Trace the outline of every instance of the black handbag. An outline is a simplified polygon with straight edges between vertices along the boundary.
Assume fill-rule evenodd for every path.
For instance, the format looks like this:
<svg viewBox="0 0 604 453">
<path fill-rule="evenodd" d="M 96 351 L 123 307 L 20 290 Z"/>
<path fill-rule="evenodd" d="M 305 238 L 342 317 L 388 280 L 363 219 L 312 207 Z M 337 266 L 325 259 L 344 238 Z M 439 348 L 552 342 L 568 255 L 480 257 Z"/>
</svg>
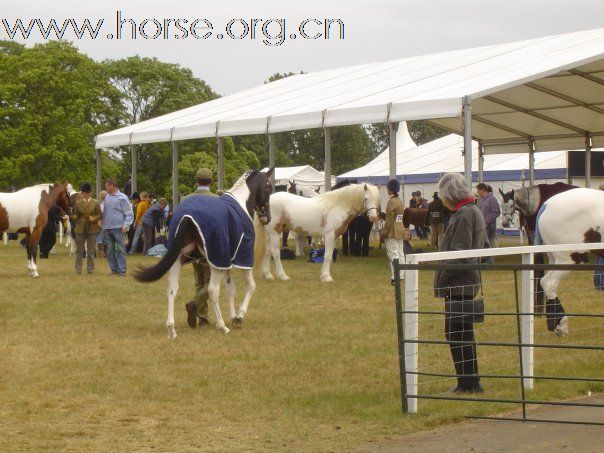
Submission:
<svg viewBox="0 0 604 453">
<path fill-rule="evenodd" d="M 449 300 L 445 301 L 445 308 L 446 318 L 459 322 L 467 322 L 480 323 L 484 322 L 484 302 L 483 298 L 474 298 L 476 299 L 464 300 Z"/>
<path fill-rule="evenodd" d="M 480 323 L 484 322 L 484 305 L 481 273 L 479 270 L 480 286 L 480 296 L 482 297 L 465 300 L 445 300 L 445 311 L 447 320 L 453 319 L 454 321 L 461 322 L 467 322 Z"/>
</svg>

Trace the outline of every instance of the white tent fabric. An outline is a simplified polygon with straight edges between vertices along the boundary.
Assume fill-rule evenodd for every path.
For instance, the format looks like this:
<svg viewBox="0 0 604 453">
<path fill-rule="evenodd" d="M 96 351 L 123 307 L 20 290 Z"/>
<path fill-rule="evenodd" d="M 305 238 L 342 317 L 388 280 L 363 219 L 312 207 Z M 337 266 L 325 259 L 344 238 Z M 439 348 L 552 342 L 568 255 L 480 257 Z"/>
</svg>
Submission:
<svg viewBox="0 0 604 453">
<path fill-rule="evenodd" d="M 483 142 L 485 153 L 498 152 L 497 146 L 505 145 L 505 151 L 526 152 L 529 141 L 533 139 L 538 150 L 582 149 L 587 132 L 591 135 L 594 147 L 604 143 L 604 28 L 510 43 L 400 59 L 293 76 L 97 136 L 95 148 L 218 136 L 260 134 L 300 129 L 380 122 L 396 122 L 414 119 L 427 119 L 458 134 L 461 128 L 460 117 L 463 96 L 472 97 L 472 135 Z"/>
<path fill-rule="evenodd" d="M 448 172 L 464 172 L 463 147 L 463 137 L 456 134 L 450 134 L 446 136 L 423 145 L 397 150 L 397 178 L 406 183 L 424 183 L 437 182 L 441 174 Z M 485 181 L 506 179 L 513 180 L 521 180 L 524 173 L 528 180 L 528 156 L 524 154 L 498 154 L 484 156 L 483 176 Z M 566 179 L 567 160 L 565 151 L 535 153 L 535 171 L 536 179 Z M 368 164 L 357 169 L 338 175 L 338 179 L 353 178 L 378 184 L 385 184 L 389 178 L 389 150 L 387 149 Z M 472 166 L 473 172 L 478 172 L 478 143 L 474 141 Z"/>
<path fill-rule="evenodd" d="M 325 185 L 324 172 L 316 170 L 315 168 L 309 165 L 303 165 L 305 166 L 285 167 L 276 167 L 274 172 L 275 176 L 275 186 L 286 185 L 289 189 L 289 182 L 293 180 L 296 184 L 298 189 L 303 191 L 306 194 L 311 194 L 316 193 L 315 189 L 319 189 L 322 194 L 325 190 Z M 265 168 L 261 171 L 267 171 L 269 168 Z M 331 178 L 335 183 L 335 177 Z"/>
<path fill-rule="evenodd" d="M 438 180 L 444 172 L 464 172 L 463 146 L 463 137 L 456 134 L 451 134 L 425 144 L 405 149 L 397 149 L 397 178 L 401 183 L 403 197 L 409 197 L 412 192 L 421 191 L 425 198 L 430 199 L 432 194 L 437 191 Z M 527 154 L 495 154 L 484 156 L 483 178 L 497 193 L 500 188 L 505 192 L 510 190 L 529 185 L 529 166 Z M 560 182 L 567 182 L 567 151 L 551 151 L 535 153 L 535 184 Z M 363 167 L 338 175 L 337 179 L 353 178 L 361 182 L 365 181 L 380 185 L 381 198 L 384 206 L 388 199 L 385 185 L 389 178 L 389 152 L 388 148 L 375 159 Z M 473 141 L 473 155 L 472 166 L 474 177 L 478 172 L 478 143 Z M 572 180 L 576 185 L 583 185 L 584 178 Z M 604 181 L 604 179 L 592 178 L 596 185 Z"/>
</svg>

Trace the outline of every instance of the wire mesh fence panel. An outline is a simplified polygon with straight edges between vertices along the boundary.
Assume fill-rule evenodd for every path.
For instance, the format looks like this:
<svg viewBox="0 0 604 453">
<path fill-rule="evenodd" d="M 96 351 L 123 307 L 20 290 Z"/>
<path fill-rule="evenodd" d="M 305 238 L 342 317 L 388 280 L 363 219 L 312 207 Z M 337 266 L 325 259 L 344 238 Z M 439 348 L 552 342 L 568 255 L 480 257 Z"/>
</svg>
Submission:
<svg viewBox="0 0 604 453">
<path fill-rule="evenodd" d="M 404 411 L 417 412 L 421 400 L 422 412 L 446 411 L 468 416 L 482 417 L 520 404 L 523 410 L 520 420 L 530 420 L 526 409 L 539 404 L 586 406 L 586 410 L 594 411 L 594 421 L 582 422 L 600 424 L 604 417 L 604 406 L 562 400 L 604 390 L 604 291 L 594 286 L 594 271 L 604 266 L 575 266 L 557 288 L 557 298 L 546 302 L 548 315 L 535 310 L 541 291 L 534 283 L 541 277 L 538 272 L 546 272 L 556 266 L 529 264 L 528 254 L 537 251 L 537 247 L 510 248 L 507 254 L 499 252 L 496 265 L 449 266 L 449 271 L 479 272 L 481 284 L 449 287 L 444 292 L 433 286 L 435 270 L 444 269 L 448 265 L 423 263 L 435 255 L 441 260 L 445 254 L 426 254 L 417 260 L 412 255 L 407 264 L 399 265 L 405 272 L 404 290 L 398 287 L 397 296 L 399 309 L 399 341 L 401 364 L 401 383 Z M 478 299 L 483 301 L 484 320 L 469 314 L 467 307 L 475 306 Z M 487 251 L 467 251 L 476 254 L 488 255 Z M 559 304 L 563 309 L 552 310 L 552 304 Z"/>
</svg>

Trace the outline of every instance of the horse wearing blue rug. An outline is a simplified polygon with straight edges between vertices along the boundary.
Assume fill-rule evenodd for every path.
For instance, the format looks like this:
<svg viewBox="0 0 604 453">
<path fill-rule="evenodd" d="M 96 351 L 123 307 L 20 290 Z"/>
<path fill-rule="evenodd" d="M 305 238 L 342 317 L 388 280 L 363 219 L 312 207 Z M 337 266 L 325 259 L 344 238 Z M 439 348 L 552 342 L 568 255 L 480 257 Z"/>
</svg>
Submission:
<svg viewBox="0 0 604 453">
<path fill-rule="evenodd" d="M 168 315 L 166 324 L 170 338 L 175 338 L 174 303 L 178 290 L 178 279 L 183 265 L 195 261 L 206 261 L 210 268 L 211 274 L 208 290 L 210 304 L 214 307 L 217 329 L 225 333 L 229 332 L 222 317 L 218 302 L 219 298 L 220 283 L 224 279 L 229 306 L 232 327 L 241 327 L 255 286 L 252 270 L 254 262 L 254 248 L 255 238 L 253 220 L 254 213 L 258 214 L 260 223 L 265 224 L 271 221 L 269 203 L 269 199 L 272 189 L 269 179 L 273 169 L 266 173 L 255 171 L 248 171 L 236 182 L 232 189 L 218 198 L 202 197 L 189 197 L 183 201 L 174 213 L 169 230 L 168 249 L 164 257 L 154 266 L 139 270 L 135 275 L 136 280 L 143 282 L 156 281 L 168 272 Z M 246 293 L 237 313 L 234 305 L 235 287 L 230 273 L 233 267 L 242 269 L 247 283 Z M 264 251 L 262 245 L 259 250 Z"/>
</svg>

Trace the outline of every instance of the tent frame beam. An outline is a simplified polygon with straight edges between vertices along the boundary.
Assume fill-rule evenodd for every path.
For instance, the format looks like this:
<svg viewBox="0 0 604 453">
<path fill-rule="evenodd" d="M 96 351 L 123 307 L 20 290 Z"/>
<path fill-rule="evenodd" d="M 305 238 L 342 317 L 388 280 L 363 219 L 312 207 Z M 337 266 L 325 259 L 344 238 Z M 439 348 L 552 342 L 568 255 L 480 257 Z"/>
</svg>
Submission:
<svg viewBox="0 0 604 453">
<path fill-rule="evenodd" d="M 604 109 L 597 106 L 593 104 L 586 103 L 568 95 L 564 94 L 552 89 L 541 86 L 539 84 L 532 82 L 524 84 L 525 86 L 552 96 L 569 102 L 577 106 L 585 108 L 604 115 Z"/>
<path fill-rule="evenodd" d="M 543 121 L 551 123 L 564 128 L 578 133 L 584 135 L 587 131 L 577 127 L 565 122 L 555 119 L 543 114 L 534 111 L 500 99 L 490 95 L 482 97 L 492 102 L 506 107 L 511 109 L 537 118 Z"/>
<path fill-rule="evenodd" d="M 598 84 L 603 85 L 604 85 L 604 80 L 601 79 L 594 76 L 589 73 L 584 72 L 576 69 L 570 69 L 568 72 L 574 75 L 591 81 Z"/>
<path fill-rule="evenodd" d="M 474 121 L 488 125 L 505 131 L 528 139 L 530 135 L 518 130 L 484 118 L 474 115 L 473 118 Z"/>
</svg>

